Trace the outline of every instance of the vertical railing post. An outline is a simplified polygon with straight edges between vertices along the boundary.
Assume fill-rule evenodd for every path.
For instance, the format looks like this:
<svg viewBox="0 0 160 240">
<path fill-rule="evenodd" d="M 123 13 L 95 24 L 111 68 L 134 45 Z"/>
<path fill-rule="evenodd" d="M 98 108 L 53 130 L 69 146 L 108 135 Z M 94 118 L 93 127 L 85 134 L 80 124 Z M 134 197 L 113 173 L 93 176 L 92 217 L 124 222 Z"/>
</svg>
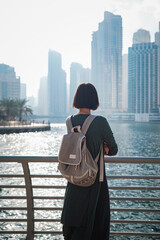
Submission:
<svg viewBox="0 0 160 240">
<path fill-rule="evenodd" d="M 33 200 L 33 196 L 32 185 L 30 173 L 28 162 L 23 162 L 22 165 L 24 173 L 25 181 L 26 190 L 27 202 L 27 240 L 33 240 L 34 238 L 34 217 Z"/>
</svg>

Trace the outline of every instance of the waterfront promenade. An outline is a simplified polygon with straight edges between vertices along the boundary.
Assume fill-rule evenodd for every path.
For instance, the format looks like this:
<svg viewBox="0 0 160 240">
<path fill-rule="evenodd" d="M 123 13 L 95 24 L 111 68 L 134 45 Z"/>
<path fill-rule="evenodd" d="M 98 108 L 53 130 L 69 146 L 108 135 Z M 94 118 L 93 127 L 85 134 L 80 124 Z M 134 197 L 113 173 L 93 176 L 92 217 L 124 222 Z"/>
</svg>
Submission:
<svg viewBox="0 0 160 240">
<path fill-rule="evenodd" d="M 49 131 L 51 127 L 50 128 L 50 123 L 40 122 L 42 123 L 32 122 L 17 122 L 19 121 L 15 122 L 14 121 L 7 123 L 8 122 L 4 123 L 6 124 L 0 125 L 0 134 L 8 134 L 13 133 L 30 132 L 45 131 Z"/>
</svg>

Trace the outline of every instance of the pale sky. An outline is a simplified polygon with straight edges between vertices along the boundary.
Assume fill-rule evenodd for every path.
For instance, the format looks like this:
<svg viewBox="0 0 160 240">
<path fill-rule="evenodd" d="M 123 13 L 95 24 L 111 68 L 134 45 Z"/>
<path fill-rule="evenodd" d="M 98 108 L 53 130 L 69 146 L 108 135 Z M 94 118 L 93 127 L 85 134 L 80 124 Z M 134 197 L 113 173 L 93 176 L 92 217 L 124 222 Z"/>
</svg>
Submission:
<svg viewBox="0 0 160 240">
<path fill-rule="evenodd" d="M 38 91 L 40 78 L 47 75 L 48 69 L 48 53 L 49 49 L 56 50 L 62 54 L 62 62 L 63 68 L 68 74 L 71 62 L 78 62 L 85 67 L 91 67 L 91 46 L 92 32 L 98 30 L 98 23 L 104 20 L 104 11 L 109 11 L 122 16 L 123 30 L 123 53 L 127 53 L 128 47 L 132 45 L 132 39 L 133 33 L 142 28 L 150 31 L 152 42 L 154 39 L 154 33 L 158 31 L 158 23 L 160 20 L 160 0 L 0 0 L 0 63 L 4 63 L 15 67 L 16 74 L 21 77 L 21 82 L 27 83 L 27 96 L 36 96 Z"/>
</svg>

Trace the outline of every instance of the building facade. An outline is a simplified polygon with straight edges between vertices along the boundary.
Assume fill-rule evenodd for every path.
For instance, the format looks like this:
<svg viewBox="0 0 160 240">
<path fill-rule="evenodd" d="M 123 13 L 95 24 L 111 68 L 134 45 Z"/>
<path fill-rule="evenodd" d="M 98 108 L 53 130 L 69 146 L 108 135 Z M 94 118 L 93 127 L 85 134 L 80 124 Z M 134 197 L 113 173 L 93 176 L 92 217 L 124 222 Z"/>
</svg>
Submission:
<svg viewBox="0 0 160 240">
<path fill-rule="evenodd" d="M 20 88 L 21 86 L 20 93 L 20 98 L 22 99 L 26 99 L 27 95 L 26 94 L 26 84 L 25 83 L 21 83 Z"/>
<path fill-rule="evenodd" d="M 20 77 L 17 77 L 14 68 L 8 65 L 4 64 L 0 64 L 0 100 L 5 99 L 20 99 Z"/>
<path fill-rule="evenodd" d="M 44 116 L 48 116 L 48 85 L 47 87 L 48 83 L 48 78 L 46 77 L 42 77 L 40 80 L 40 85 L 38 93 L 38 114 Z"/>
<path fill-rule="evenodd" d="M 65 72 L 62 68 L 62 63 L 61 54 L 55 51 L 49 50 L 48 57 L 48 112 L 49 116 L 55 117 L 56 116 L 64 116 L 66 115 L 67 99 L 66 77 L 66 73 Z"/>
<path fill-rule="evenodd" d="M 129 48 L 128 57 L 128 112 L 138 114 L 137 116 L 149 116 L 146 114 L 153 113 L 158 113 L 158 57 L 158 46 L 154 43 L 142 43 L 138 44 L 134 44 Z"/>
<path fill-rule="evenodd" d="M 73 100 L 76 90 L 79 84 L 84 82 L 85 83 L 90 82 L 91 80 L 91 70 L 88 68 L 84 68 L 81 64 L 74 62 L 71 64 L 70 71 L 70 79 L 69 96 L 69 109 L 70 113 L 75 113 L 76 111 L 76 110 L 72 108 Z"/>
<path fill-rule="evenodd" d="M 128 108 L 128 54 L 124 54 L 122 58 L 122 108 L 123 112 L 126 112 Z"/>
<path fill-rule="evenodd" d="M 157 35 L 158 35 L 157 40 L 156 38 L 157 42 L 158 43 L 156 43 L 158 47 L 158 103 L 159 113 L 160 111 L 160 21 L 159 23 L 159 31 Z"/>
<path fill-rule="evenodd" d="M 92 38 L 92 58 L 91 81 L 97 88 L 100 100 L 100 110 L 103 112 L 114 112 L 122 110 L 122 20 L 121 16 L 108 12 L 104 12 L 104 21 L 100 23 L 98 30 L 93 33 Z"/>
</svg>

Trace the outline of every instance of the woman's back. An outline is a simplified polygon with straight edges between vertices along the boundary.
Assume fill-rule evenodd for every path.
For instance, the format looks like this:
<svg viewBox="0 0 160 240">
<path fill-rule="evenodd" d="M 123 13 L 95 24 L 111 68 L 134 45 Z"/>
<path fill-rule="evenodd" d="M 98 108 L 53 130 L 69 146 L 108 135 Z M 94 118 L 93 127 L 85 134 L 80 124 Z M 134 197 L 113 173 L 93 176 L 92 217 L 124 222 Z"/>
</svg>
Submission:
<svg viewBox="0 0 160 240">
<path fill-rule="evenodd" d="M 86 137 L 87 146 L 93 158 L 95 158 L 97 155 L 101 146 L 102 142 L 106 142 L 104 143 L 108 145 L 109 151 L 108 155 L 114 155 L 116 154 L 118 149 L 116 143 L 114 139 L 113 134 L 109 125 L 107 121 L 104 117 L 100 116 L 97 116 L 91 124 L 87 132 Z M 79 125 L 82 127 L 83 124 L 88 115 L 89 114 L 78 114 L 71 117 L 73 126 L 75 126 Z"/>
<path fill-rule="evenodd" d="M 107 183 L 105 174 L 104 170 L 104 179 L 101 183 L 99 180 L 99 159 L 98 162 L 98 173 L 94 184 L 89 187 L 82 187 L 74 185 L 70 183 L 67 184 L 65 196 L 63 209 L 61 219 L 63 226 L 63 234 L 65 240 L 109 240 L 110 218 L 110 213 L 109 196 Z M 106 119 L 100 116 L 96 116 L 96 117 L 90 125 L 86 134 L 86 145 L 92 156 L 94 160 L 95 159 L 100 149 L 100 147 L 103 143 L 105 146 L 105 150 L 108 155 L 115 155 L 118 149 L 110 127 Z M 77 108 L 79 112 L 71 118 L 73 126 L 82 126 L 85 120 L 92 110 L 96 110 L 99 106 L 99 102 L 97 92 L 95 88 L 92 84 L 88 83 L 81 83 L 78 87 L 74 97 L 73 103 L 73 107 Z"/>
</svg>

